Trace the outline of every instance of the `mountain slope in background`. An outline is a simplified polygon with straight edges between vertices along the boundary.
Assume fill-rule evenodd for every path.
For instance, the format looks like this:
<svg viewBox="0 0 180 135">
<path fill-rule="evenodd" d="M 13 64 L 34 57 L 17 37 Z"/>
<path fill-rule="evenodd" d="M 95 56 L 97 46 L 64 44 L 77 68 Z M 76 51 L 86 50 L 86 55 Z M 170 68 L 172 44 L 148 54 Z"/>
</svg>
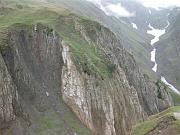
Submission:
<svg viewBox="0 0 180 135">
<path fill-rule="evenodd" d="M 180 59 L 179 61 L 180 53 L 180 32 L 179 34 L 180 28 L 180 11 L 178 10 L 179 8 L 175 9 L 174 9 L 169 16 L 169 20 L 171 24 L 167 30 L 166 34 L 162 37 L 159 43 L 157 43 L 157 47 L 158 53 L 157 58 L 159 65 L 158 70 L 159 68 L 159 74 L 163 74 L 168 80 L 170 82 L 179 89 L 180 89 Z"/>
</svg>

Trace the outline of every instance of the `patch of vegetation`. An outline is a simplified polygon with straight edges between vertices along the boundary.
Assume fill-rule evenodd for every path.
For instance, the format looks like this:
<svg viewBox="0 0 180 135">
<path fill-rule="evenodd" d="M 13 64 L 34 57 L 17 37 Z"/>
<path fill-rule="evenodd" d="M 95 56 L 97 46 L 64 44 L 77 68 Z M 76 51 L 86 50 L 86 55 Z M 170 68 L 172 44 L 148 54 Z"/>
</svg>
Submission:
<svg viewBox="0 0 180 135">
<path fill-rule="evenodd" d="M 34 10 L 36 9 L 25 9 L 21 10 L 18 10 L 12 13 L 7 15 L 8 16 L 1 16 L 0 19 L 0 28 L 5 27 L 7 28 L 8 27 L 16 23 L 33 24 L 40 22 L 41 22 L 48 25 L 48 24 L 52 24 L 53 21 L 57 18 L 58 14 L 54 12 L 50 11 L 46 9 Z"/>
<path fill-rule="evenodd" d="M 63 126 L 63 123 L 59 118 L 56 113 L 50 110 L 47 112 L 46 112 L 39 117 L 37 119 L 37 123 L 38 125 L 36 130 L 35 131 L 36 134 L 41 135 L 46 135 L 53 134 L 53 132 L 60 132 L 61 135 L 66 135 L 66 133 Z"/>
<path fill-rule="evenodd" d="M 164 118 L 171 117 L 173 116 L 174 118 L 174 114 L 172 113 L 177 112 L 179 112 L 180 110 L 180 106 L 177 106 L 170 108 L 158 114 L 154 115 L 148 118 L 150 119 L 146 121 L 137 125 L 133 128 L 132 135 L 143 135 L 147 134 L 150 131 L 154 129 L 160 121 L 161 120 Z M 180 120 L 175 121 L 176 124 L 175 125 L 178 129 L 179 121 Z"/>
<path fill-rule="evenodd" d="M 144 135 L 153 129 L 156 125 L 157 121 L 153 120 L 155 121 L 148 121 L 141 124 L 137 125 L 133 131 L 133 135 Z"/>
<path fill-rule="evenodd" d="M 6 15 L 0 15 L 0 50 L 1 52 L 5 50 L 9 49 L 10 45 L 8 43 L 8 32 L 7 32 L 9 28 L 25 28 L 27 31 L 27 27 L 31 27 L 31 29 L 28 29 L 29 35 L 32 33 L 32 25 L 38 23 L 42 23 L 50 27 L 53 27 L 53 23 L 57 18 L 59 14 L 47 8 L 41 7 L 39 4 L 39 7 L 34 7 L 36 6 L 23 8 L 26 5 L 22 2 L 25 2 L 27 5 L 32 2 L 30 0 L 29 2 L 25 0 L 26 1 L 12 0 L 10 3 L 10 0 L 9 0 L 5 2 L 9 4 L 8 7 L 1 7 L 0 10 L 1 14 L 2 12 Z"/>
<path fill-rule="evenodd" d="M 161 89 L 163 89 L 167 91 L 168 87 L 160 80 L 159 79 L 156 83 L 157 89 L 157 96 L 159 99 L 163 99 L 161 91 Z"/>
<path fill-rule="evenodd" d="M 60 34 L 61 35 L 62 35 L 66 43 L 70 46 L 72 53 L 74 57 L 74 60 L 78 68 L 89 75 L 94 74 L 101 77 L 102 79 L 106 77 L 111 77 L 115 69 L 115 65 L 111 64 L 109 60 L 107 60 L 105 54 L 99 49 L 98 45 L 89 44 L 81 35 L 78 31 L 75 30 L 74 25 L 75 23 L 72 15 L 66 17 L 61 16 L 58 21 L 57 23 L 56 30 L 58 30 Z M 92 27 L 90 31 L 92 31 L 96 30 L 100 28 L 100 26 L 95 23 L 93 27 Z M 81 20 L 82 21 L 86 22 L 87 21 Z M 91 25 L 93 25 L 92 23 L 91 21 Z M 97 29 L 96 27 L 97 25 Z"/>
<path fill-rule="evenodd" d="M 180 95 L 179 95 L 174 92 L 170 90 L 170 93 L 174 102 L 175 105 L 180 105 Z"/>
<path fill-rule="evenodd" d="M 108 60 L 106 60 L 104 55 L 100 50 L 98 47 L 94 47 L 90 45 L 85 41 L 83 39 L 79 40 L 81 38 L 76 38 L 76 39 L 67 37 L 69 38 L 64 38 L 66 39 L 65 41 L 70 45 L 72 52 L 74 56 L 74 60 L 78 68 L 84 70 L 82 71 L 86 73 L 89 75 L 93 74 L 98 75 L 99 75 L 103 78 L 109 76 L 107 77 L 111 77 L 111 76 L 115 69 L 115 66 L 111 64 L 110 63 Z"/>
<path fill-rule="evenodd" d="M 178 121 L 175 121 L 175 127 L 178 132 L 180 132 L 180 120 L 176 120 Z"/>
<path fill-rule="evenodd" d="M 77 116 L 76 118 L 74 114 L 72 117 L 72 112 L 70 111 L 66 111 L 65 115 L 64 113 L 65 117 L 64 115 L 66 121 L 67 121 L 70 127 L 79 135 L 91 135 L 90 131 L 84 126 L 83 126 L 79 120 L 78 121 Z"/>
<path fill-rule="evenodd" d="M 176 106 L 169 108 L 163 111 L 158 114 L 151 116 L 150 119 L 153 119 L 160 118 L 167 115 L 171 114 L 175 112 L 179 112 L 180 110 L 180 106 Z"/>
<path fill-rule="evenodd" d="M 8 42 L 9 42 L 8 39 L 8 31 L 5 27 L 5 29 L 0 29 L 0 52 L 3 52 L 9 49 L 10 49 L 11 46 L 10 46 Z"/>
<path fill-rule="evenodd" d="M 67 135 L 67 132 L 64 125 L 64 122 L 54 110 L 50 109 L 49 110 L 40 115 L 35 119 L 36 125 L 37 123 L 36 128 L 34 131 L 35 134 L 40 135 L 48 135 L 56 133 L 60 135 Z M 91 135 L 90 131 L 83 125 L 82 124 L 72 112 L 68 108 L 63 105 L 62 104 L 62 109 L 67 113 L 64 113 L 63 118 L 66 122 L 71 128 L 74 131 L 79 135 Z"/>
</svg>

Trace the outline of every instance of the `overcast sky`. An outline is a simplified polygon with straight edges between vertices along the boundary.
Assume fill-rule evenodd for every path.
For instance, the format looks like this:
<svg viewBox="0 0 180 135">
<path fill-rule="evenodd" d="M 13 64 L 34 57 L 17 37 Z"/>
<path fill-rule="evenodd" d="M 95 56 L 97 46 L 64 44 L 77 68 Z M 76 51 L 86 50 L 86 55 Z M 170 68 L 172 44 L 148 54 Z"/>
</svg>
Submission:
<svg viewBox="0 0 180 135">
<path fill-rule="evenodd" d="M 176 6 L 180 6 L 180 0 L 135 0 L 141 2 L 144 6 L 149 7 L 156 8 L 163 7 L 167 8 L 168 7 Z"/>
<path fill-rule="evenodd" d="M 115 4 L 109 4 L 109 5 L 105 7 L 102 5 L 102 1 L 104 0 L 86 0 L 92 2 L 96 5 L 108 15 L 115 15 L 117 17 L 129 17 L 135 15 L 135 13 L 131 13 L 127 11 L 124 7 L 121 6 L 121 3 Z M 175 6 L 179 6 L 180 8 L 180 0 L 135 0 L 133 1 L 137 1 L 141 3 L 146 7 L 149 7 L 157 9 L 162 8 L 160 7 L 166 8 Z"/>
</svg>

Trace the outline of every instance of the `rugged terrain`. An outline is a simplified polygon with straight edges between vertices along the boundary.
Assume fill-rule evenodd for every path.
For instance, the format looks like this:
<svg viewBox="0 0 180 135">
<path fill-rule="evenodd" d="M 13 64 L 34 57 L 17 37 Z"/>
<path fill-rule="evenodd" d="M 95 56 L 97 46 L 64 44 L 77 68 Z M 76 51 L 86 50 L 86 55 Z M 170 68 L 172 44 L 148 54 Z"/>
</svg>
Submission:
<svg viewBox="0 0 180 135">
<path fill-rule="evenodd" d="M 180 68 L 180 59 L 179 61 L 180 53 L 180 32 L 179 34 L 180 26 L 179 24 L 180 20 L 180 13 L 178 9 L 179 8 L 175 9 L 174 9 L 169 16 L 169 20 L 171 24 L 169 28 L 166 33 L 157 44 L 157 48 L 158 52 L 157 59 L 159 63 L 159 74 L 162 74 L 167 77 L 168 81 L 170 82 L 179 89 L 180 89 Z"/>
<path fill-rule="evenodd" d="M 174 108 L 170 108 L 164 111 L 159 114 L 151 116 L 146 122 L 142 123 L 139 124 L 135 126 L 132 132 L 133 135 L 145 135 L 143 134 L 150 135 L 171 135 L 169 134 L 175 135 L 179 135 L 180 130 L 180 111 L 179 107 L 172 107 Z"/>
<path fill-rule="evenodd" d="M 127 51 L 119 38 L 120 35 L 115 34 L 106 27 L 99 23 L 83 16 L 80 16 L 67 10 L 65 4 L 31 1 L 12 1 L 1 1 L 0 30 L 0 113 L 0 133 L 3 135 L 59 135 L 86 135 L 90 134 L 99 135 L 126 135 L 131 134 L 133 127 L 138 123 L 148 119 L 148 116 L 158 113 L 175 104 L 167 87 L 157 80 L 148 76 L 138 65 L 134 56 Z"/>
</svg>

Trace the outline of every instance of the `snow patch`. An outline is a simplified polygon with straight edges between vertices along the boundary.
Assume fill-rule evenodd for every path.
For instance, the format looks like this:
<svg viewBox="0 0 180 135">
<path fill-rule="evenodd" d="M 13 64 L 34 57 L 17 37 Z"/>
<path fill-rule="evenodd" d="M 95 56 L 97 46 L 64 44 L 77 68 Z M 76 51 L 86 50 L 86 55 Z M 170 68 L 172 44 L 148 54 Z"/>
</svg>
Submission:
<svg viewBox="0 0 180 135">
<path fill-rule="evenodd" d="M 152 30 L 148 30 L 147 33 L 155 36 L 154 39 L 151 40 L 151 46 L 153 47 L 153 51 L 151 53 L 151 61 L 155 64 L 153 68 L 151 69 L 155 72 L 157 72 L 157 68 L 158 64 L 156 62 L 156 48 L 154 46 L 155 43 L 159 41 L 160 35 L 161 37 L 164 33 L 165 35 L 165 29 L 169 27 L 170 24 L 168 20 L 167 23 L 167 25 L 163 30 L 155 29 L 150 25 L 152 24 L 149 24 L 149 28 Z M 178 94 L 179 96 L 180 94 L 179 90 L 175 88 L 172 84 L 168 83 L 166 79 L 162 76 L 161 79 L 161 81 L 167 85 L 171 90 L 172 88 L 172 91 Z"/>
<path fill-rule="evenodd" d="M 154 62 L 155 65 L 154 66 L 152 69 L 154 72 L 157 72 L 157 68 L 156 57 L 155 59 L 156 55 L 156 50 L 155 47 L 151 53 L 151 61 Z"/>
<path fill-rule="evenodd" d="M 168 80 L 164 79 L 166 78 L 162 76 L 161 79 L 162 83 L 163 82 L 171 89 L 176 93 L 179 95 L 180 95 L 180 94 L 179 90 L 174 87 L 173 85 L 166 81 Z"/>
<path fill-rule="evenodd" d="M 49 97 L 49 92 L 46 91 L 46 96 Z"/>
<path fill-rule="evenodd" d="M 149 13 L 151 16 L 151 12 L 152 13 L 150 9 L 149 8 Z"/>
<path fill-rule="evenodd" d="M 37 24 L 35 24 L 34 27 L 34 31 L 37 31 Z"/>
<path fill-rule="evenodd" d="M 159 41 L 160 35 L 161 37 L 164 33 L 165 35 L 165 29 L 161 30 L 157 29 L 155 29 L 150 25 L 152 24 L 149 24 L 149 28 L 152 30 L 148 30 L 147 33 L 152 35 L 155 37 L 151 40 L 151 44 L 153 47 L 153 51 L 151 51 L 151 60 L 154 64 L 154 67 L 151 69 L 155 72 L 157 72 L 157 66 L 158 66 L 156 62 L 156 48 L 154 46 L 155 43 Z"/>
<path fill-rule="evenodd" d="M 162 30 L 158 29 L 154 29 L 149 23 L 149 28 L 152 30 L 148 30 L 147 33 L 152 35 L 155 36 L 154 39 L 151 40 L 151 44 L 153 47 L 153 44 L 159 41 L 160 36 L 161 36 L 165 34 L 165 29 Z"/>
<path fill-rule="evenodd" d="M 133 28 L 136 29 L 138 28 L 136 24 L 134 23 L 132 23 Z"/>
<path fill-rule="evenodd" d="M 151 60 L 152 62 L 156 62 L 155 58 L 156 52 L 156 50 L 155 47 L 151 53 Z"/>
</svg>

